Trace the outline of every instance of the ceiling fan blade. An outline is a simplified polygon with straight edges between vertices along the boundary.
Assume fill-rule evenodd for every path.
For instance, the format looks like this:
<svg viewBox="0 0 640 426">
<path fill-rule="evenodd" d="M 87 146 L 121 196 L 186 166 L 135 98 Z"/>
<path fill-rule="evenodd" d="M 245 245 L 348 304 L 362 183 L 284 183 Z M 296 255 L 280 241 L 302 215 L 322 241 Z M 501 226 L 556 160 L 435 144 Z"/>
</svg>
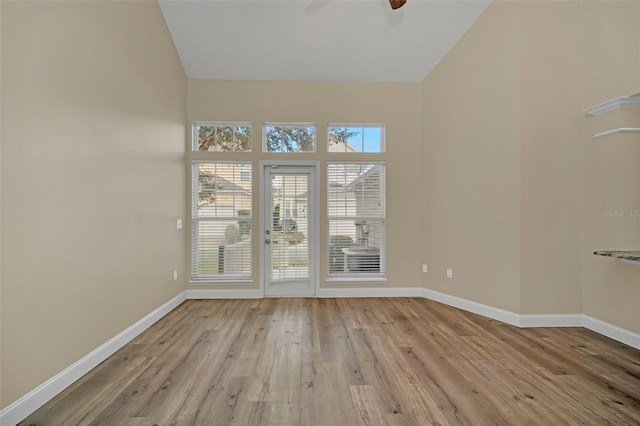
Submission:
<svg viewBox="0 0 640 426">
<path fill-rule="evenodd" d="M 389 0 L 389 2 L 391 6 L 392 9 L 395 10 L 403 6 L 406 2 L 406 0 Z"/>
</svg>

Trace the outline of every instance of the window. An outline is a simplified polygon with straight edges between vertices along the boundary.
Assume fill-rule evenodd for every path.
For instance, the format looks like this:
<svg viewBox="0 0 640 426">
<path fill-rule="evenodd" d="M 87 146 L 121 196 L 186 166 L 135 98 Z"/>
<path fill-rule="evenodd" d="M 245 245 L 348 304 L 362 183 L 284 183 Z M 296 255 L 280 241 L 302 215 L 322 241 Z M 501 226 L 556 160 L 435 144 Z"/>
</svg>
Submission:
<svg viewBox="0 0 640 426">
<path fill-rule="evenodd" d="M 329 276 L 350 276 L 367 278 L 365 276 L 384 276 L 386 252 L 385 241 L 385 163 L 357 163 L 329 163 L 327 175 L 328 190 L 329 262 L 328 268 Z"/>
<path fill-rule="evenodd" d="M 263 138 L 263 148 L 264 152 L 278 152 L 282 153 L 303 152 L 315 152 L 316 130 L 315 124 L 305 123 L 286 124 L 280 123 L 267 123 L 264 125 Z"/>
<path fill-rule="evenodd" d="M 242 182 L 251 182 L 251 164 L 243 164 L 242 166 L 241 164 L 240 178 Z"/>
<path fill-rule="evenodd" d="M 192 281 L 231 280 L 245 280 L 251 278 L 252 255 L 251 250 L 252 200 L 250 163 L 242 162 L 231 163 L 219 162 L 195 161 L 192 165 Z M 249 173 L 249 180 L 242 180 L 241 173 Z"/>
<path fill-rule="evenodd" d="M 366 153 L 381 153 L 385 151 L 384 142 L 384 125 L 366 125 L 344 124 L 330 124 L 328 128 L 328 152 Z"/>
<path fill-rule="evenodd" d="M 193 122 L 193 145 L 192 150 L 197 151 L 232 152 L 247 152 L 251 151 L 251 123 L 203 122 Z"/>
</svg>

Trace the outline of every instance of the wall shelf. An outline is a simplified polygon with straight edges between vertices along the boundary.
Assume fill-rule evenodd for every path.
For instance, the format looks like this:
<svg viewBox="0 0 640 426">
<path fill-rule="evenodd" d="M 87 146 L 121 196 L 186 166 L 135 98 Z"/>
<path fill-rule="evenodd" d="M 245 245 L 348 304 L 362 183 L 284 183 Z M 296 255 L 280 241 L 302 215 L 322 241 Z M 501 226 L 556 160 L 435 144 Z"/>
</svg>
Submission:
<svg viewBox="0 0 640 426">
<path fill-rule="evenodd" d="M 622 96 L 592 107 L 585 110 L 585 114 L 586 113 L 593 116 L 597 116 L 619 109 L 633 108 L 640 107 L 640 96 Z"/>
<path fill-rule="evenodd" d="M 594 140 L 595 139 L 600 138 L 608 136 L 615 134 L 624 133 L 635 133 L 640 132 L 640 128 L 617 128 L 611 130 L 600 133 L 593 135 Z"/>
<path fill-rule="evenodd" d="M 640 265 L 640 250 L 636 251 L 595 251 L 593 255 L 596 255 L 615 258 L 620 260 L 621 262 L 631 264 Z"/>
</svg>

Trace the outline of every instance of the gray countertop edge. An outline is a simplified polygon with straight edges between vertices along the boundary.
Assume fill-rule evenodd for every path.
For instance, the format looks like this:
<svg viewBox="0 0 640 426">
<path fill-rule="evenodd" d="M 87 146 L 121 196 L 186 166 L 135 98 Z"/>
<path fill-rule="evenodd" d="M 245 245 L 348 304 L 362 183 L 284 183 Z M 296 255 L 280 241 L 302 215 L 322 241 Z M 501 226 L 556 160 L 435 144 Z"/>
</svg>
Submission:
<svg viewBox="0 0 640 426">
<path fill-rule="evenodd" d="M 636 261 L 640 261 L 640 250 L 636 251 L 594 251 L 594 255 L 604 256 L 609 257 L 629 260 Z"/>
</svg>

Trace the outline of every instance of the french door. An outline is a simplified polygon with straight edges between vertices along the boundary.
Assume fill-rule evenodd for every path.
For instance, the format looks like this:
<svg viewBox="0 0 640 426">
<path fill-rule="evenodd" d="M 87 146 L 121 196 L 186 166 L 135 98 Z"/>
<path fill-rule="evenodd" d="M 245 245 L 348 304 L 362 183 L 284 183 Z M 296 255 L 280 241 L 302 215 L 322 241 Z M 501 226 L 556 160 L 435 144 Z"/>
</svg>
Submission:
<svg viewBox="0 0 640 426">
<path fill-rule="evenodd" d="M 317 167 L 314 165 L 280 163 L 262 165 L 263 186 L 262 208 L 263 216 L 263 271 L 264 292 L 267 297 L 315 296 L 317 279 L 317 216 L 316 181 Z"/>
</svg>

